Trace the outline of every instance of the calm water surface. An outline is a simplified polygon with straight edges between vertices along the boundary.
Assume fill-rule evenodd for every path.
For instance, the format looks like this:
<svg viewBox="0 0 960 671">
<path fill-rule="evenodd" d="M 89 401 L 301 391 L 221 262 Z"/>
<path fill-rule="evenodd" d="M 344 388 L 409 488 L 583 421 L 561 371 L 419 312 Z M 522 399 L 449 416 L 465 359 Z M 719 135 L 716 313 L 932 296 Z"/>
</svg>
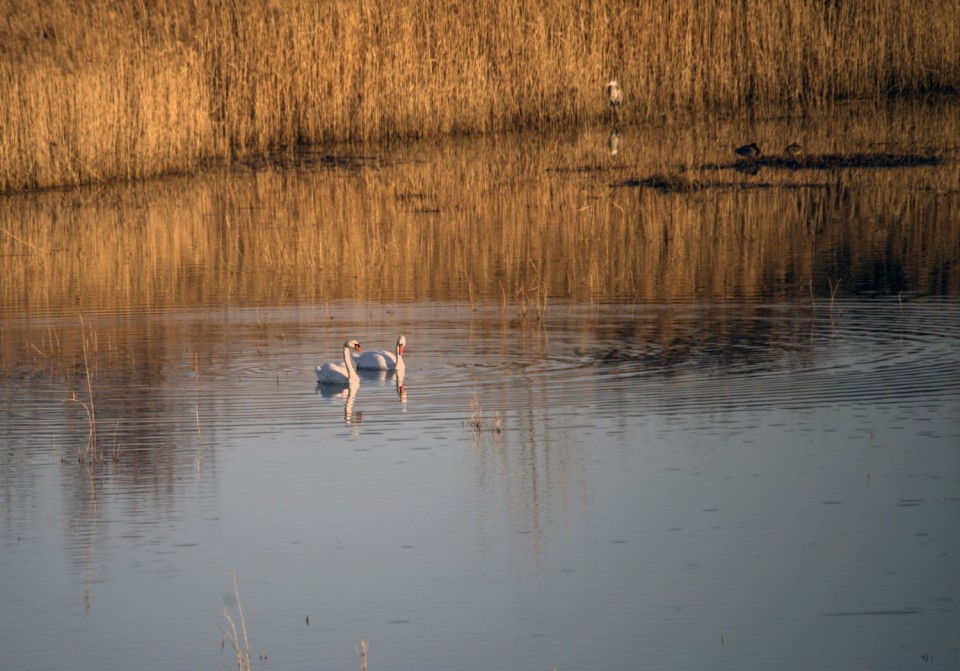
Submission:
<svg viewBox="0 0 960 671">
<path fill-rule="evenodd" d="M 960 299 L 953 274 L 958 266 L 956 164 L 893 178 L 901 196 L 866 188 L 871 176 L 846 173 L 843 193 L 785 187 L 675 195 L 616 190 L 610 173 L 595 174 L 588 146 L 606 152 L 605 132 L 545 141 L 540 153 L 574 153 L 569 171 L 546 170 L 522 150 L 491 155 L 478 179 L 484 205 L 439 187 L 450 149 L 408 165 L 285 171 L 249 204 L 249 175 L 213 179 L 194 212 L 164 193 L 85 195 L 85 202 L 14 204 L 23 227 L 8 228 L 0 377 L 0 648 L 4 670 L 217 668 L 234 664 L 217 628 L 238 617 L 234 574 L 257 669 L 359 668 L 358 642 L 369 641 L 369 669 L 891 669 L 960 667 Z M 328 220 L 377 221 L 419 236 L 402 262 L 381 258 L 374 273 L 327 259 L 290 280 L 284 223 L 299 216 L 298 245 Z M 618 207 L 644 226 L 652 211 L 701 228 L 671 245 L 661 267 L 637 269 L 635 251 L 562 246 L 553 232 L 581 227 L 584 203 L 595 209 L 614 190 L 614 202 L 590 225 L 614 227 Z M 395 376 L 365 376 L 354 391 L 317 388 L 313 366 L 338 359 L 343 339 L 356 336 L 366 348 L 388 349 L 401 332 L 408 341 L 402 394 Z M 89 214 L 94 228 L 117 197 L 139 203 L 123 223 L 60 241 L 43 222 Z M 474 239 L 462 254 L 444 235 L 442 225 L 501 228 L 496 240 Z M 711 227 L 732 227 L 753 255 L 713 256 L 728 239 Z M 346 195 L 328 209 L 303 195 L 333 180 Z M 245 238 L 243 213 L 274 221 Z M 154 217 L 171 231 L 145 247 Z M 541 209 L 554 218 L 532 231 L 508 222 L 539 221 Z M 88 448 L 88 409 L 95 413 L 96 443 Z M 625 173 L 638 164 L 625 137 Z M 404 185 L 385 198 L 375 182 Z M 211 226 L 223 246 L 199 238 Z M 89 275 L 71 270 L 86 253 Z M 664 253 L 660 230 L 649 256 Z M 845 234 L 816 231 L 833 221 Z"/>
</svg>

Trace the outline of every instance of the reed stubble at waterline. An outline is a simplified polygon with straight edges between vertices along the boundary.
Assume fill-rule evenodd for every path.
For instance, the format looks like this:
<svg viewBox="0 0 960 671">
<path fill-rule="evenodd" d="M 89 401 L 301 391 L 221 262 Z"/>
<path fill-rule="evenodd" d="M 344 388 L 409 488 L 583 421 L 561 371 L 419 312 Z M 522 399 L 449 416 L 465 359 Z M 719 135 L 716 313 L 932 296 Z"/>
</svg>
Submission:
<svg viewBox="0 0 960 671">
<path fill-rule="evenodd" d="M 741 0 L 658 1 L 627 8 L 615 0 L 527 3 L 518 0 L 451 3 L 434 0 L 402 0 L 396 3 L 214 0 L 167 0 L 126 4 L 103 0 L 59 1 L 35 5 L 0 0 L 4 21 L 0 31 L 0 192 L 190 171 L 207 161 L 230 160 L 316 143 L 501 130 L 506 128 L 599 122 L 609 111 L 603 86 L 614 76 L 624 87 L 623 122 L 741 110 L 764 111 L 813 107 L 832 99 L 960 89 L 960 5 L 929 0 L 906 3 L 891 0 L 830 2 L 777 0 L 757 6 Z"/>
</svg>

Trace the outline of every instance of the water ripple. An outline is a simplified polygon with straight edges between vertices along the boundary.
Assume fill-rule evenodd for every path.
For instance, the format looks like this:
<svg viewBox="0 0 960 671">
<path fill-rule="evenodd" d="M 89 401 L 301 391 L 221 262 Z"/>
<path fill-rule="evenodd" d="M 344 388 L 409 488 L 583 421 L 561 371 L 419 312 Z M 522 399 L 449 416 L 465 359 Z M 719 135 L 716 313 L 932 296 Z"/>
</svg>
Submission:
<svg viewBox="0 0 960 671">
<path fill-rule="evenodd" d="M 799 408 L 847 403 L 880 403 L 925 396 L 933 400 L 960 395 L 960 359 L 957 335 L 960 331 L 960 310 L 954 302 L 934 301 L 928 304 L 850 303 L 831 311 L 812 311 L 808 306 L 776 307 L 762 314 L 738 315 L 734 309 L 713 309 L 713 319 L 698 324 L 693 315 L 704 308 L 691 306 L 688 326 L 669 340 L 654 337 L 666 315 L 656 309 L 619 319 L 620 330 L 629 332 L 629 337 L 611 338 L 599 323 L 592 332 L 550 334 L 550 345 L 535 352 L 519 347 L 488 354 L 447 352 L 437 360 L 409 367 L 411 389 L 423 378 L 418 396 L 439 408 L 464 395 L 464 386 L 472 393 L 496 400 L 499 389 L 503 408 L 509 408 L 522 389 L 539 391 L 552 407 L 592 404 L 624 411 L 623 404 L 632 404 L 638 414 L 651 405 L 673 412 L 695 412 L 707 409 Z M 618 318 L 605 314 L 607 326 Z"/>
</svg>

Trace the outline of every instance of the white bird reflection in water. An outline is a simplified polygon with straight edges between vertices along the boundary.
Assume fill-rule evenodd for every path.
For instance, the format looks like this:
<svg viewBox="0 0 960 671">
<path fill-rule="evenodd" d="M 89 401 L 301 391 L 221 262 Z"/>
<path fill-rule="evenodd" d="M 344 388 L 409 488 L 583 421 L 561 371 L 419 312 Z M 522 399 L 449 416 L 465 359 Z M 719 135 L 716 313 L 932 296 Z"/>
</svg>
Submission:
<svg viewBox="0 0 960 671">
<path fill-rule="evenodd" d="M 384 370 L 360 370 L 357 381 L 348 385 L 316 384 L 315 391 L 328 400 L 343 399 L 344 407 L 344 422 L 349 425 L 357 426 L 364 418 L 364 413 L 360 411 L 354 411 L 354 407 L 361 384 L 375 387 L 380 386 L 385 387 L 392 382 L 403 413 L 407 413 L 407 389 L 405 385 L 404 371 Z"/>
<path fill-rule="evenodd" d="M 611 130 L 607 140 L 607 145 L 610 156 L 616 156 L 620 151 L 622 147 L 622 135 L 618 126 Z"/>
<path fill-rule="evenodd" d="M 363 417 L 362 412 L 358 412 L 354 413 L 354 406 L 360 385 L 359 379 L 348 385 L 334 386 L 317 383 L 316 390 L 325 398 L 329 399 L 344 398 L 344 423 L 349 424 L 361 422 Z"/>
<path fill-rule="evenodd" d="M 407 400 L 407 393 L 404 384 L 404 370 L 398 370 L 395 376 L 396 392 L 397 390 L 398 397 L 401 403 L 402 412 L 406 412 L 407 408 L 406 404 Z"/>
<path fill-rule="evenodd" d="M 401 367 L 396 370 L 358 369 L 358 373 L 362 381 L 367 383 L 378 382 L 385 386 L 391 380 L 393 381 L 398 398 L 402 405 L 402 410 L 406 412 L 407 391 L 404 383 L 405 377 L 405 369 Z"/>
</svg>

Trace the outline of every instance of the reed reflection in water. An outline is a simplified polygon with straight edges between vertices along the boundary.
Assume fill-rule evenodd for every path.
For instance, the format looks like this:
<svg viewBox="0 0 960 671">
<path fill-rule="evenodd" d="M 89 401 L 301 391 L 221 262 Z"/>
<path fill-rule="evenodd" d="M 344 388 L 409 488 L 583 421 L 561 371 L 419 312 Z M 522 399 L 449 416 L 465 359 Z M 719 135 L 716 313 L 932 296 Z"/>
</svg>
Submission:
<svg viewBox="0 0 960 671">
<path fill-rule="evenodd" d="M 354 665 L 358 641 L 370 641 L 370 666 L 421 668 L 890 668 L 956 660 L 960 407 L 958 197 L 956 109 L 919 107 L 898 112 L 856 112 L 798 126 L 785 121 L 649 133 L 626 126 L 619 151 L 611 158 L 605 128 L 559 137 L 524 136 L 359 150 L 190 179 L 5 199 L 0 217 L 0 405 L 0 486 L 4 496 L 0 527 L 0 645 L 11 668 L 176 668 L 217 665 L 220 607 L 232 603 L 230 575 L 236 569 L 253 646 L 279 668 Z M 940 163 L 913 168 L 735 172 L 732 148 L 749 139 L 766 146 L 787 136 L 813 151 L 928 152 L 935 141 Z M 399 332 L 407 336 L 406 375 L 364 375 L 357 389 L 326 391 L 316 386 L 314 365 L 338 358 L 345 338 L 388 350 Z M 660 174 L 710 186 L 680 193 L 620 185 Z M 96 451 L 88 452 L 89 420 L 80 401 L 96 410 Z"/>
<path fill-rule="evenodd" d="M 295 169 L 263 165 L 248 171 L 93 190 L 46 193 L 5 199 L 1 213 L 2 310 L 98 310 L 133 305 L 158 307 L 223 303 L 267 305 L 346 298 L 385 301 L 431 299 L 524 301 L 531 305 L 547 299 L 654 301 L 699 298 L 746 299 L 830 295 L 831 283 L 849 292 L 956 294 L 958 278 L 945 270 L 956 256 L 960 233 L 955 139 L 960 133 L 957 106 L 905 108 L 892 119 L 886 112 L 852 113 L 796 124 L 787 121 L 681 129 L 665 136 L 661 128 L 624 129 L 624 149 L 613 158 L 606 151 L 606 129 L 550 138 L 528 135 L 396 147 L 303 157 Z M 941 157 L 937 165 L 898 169 L 764 170 L 753 176 L 713 168 L 731 164 L 732 148 L 746 135 L 768 145 L 797 137 L 809 152 L 919 152 Z M 684 175 L 707 188 L 667 195 L 654 189 L 614 188 L 610 185 L 655 175 Z"/>
</svg>

